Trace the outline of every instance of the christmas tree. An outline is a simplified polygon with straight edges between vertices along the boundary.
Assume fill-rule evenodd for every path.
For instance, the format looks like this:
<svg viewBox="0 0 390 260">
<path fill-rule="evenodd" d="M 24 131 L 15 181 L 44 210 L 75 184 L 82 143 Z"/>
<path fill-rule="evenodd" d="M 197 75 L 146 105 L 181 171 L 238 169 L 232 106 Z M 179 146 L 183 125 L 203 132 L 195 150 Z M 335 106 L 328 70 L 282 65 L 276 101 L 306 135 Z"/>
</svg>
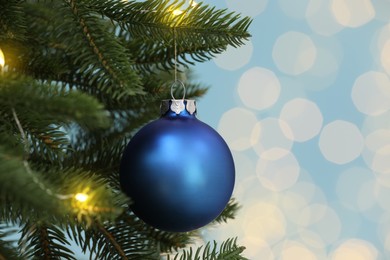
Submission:
<svg viewBox="0 0 390 260">
<path fill-rule="evenodd" d="M 0 259 L 76 259 L 69 240 L 94 259 L 157 259 L 191 244 L 193 238 L 199 236 L 198 232 L 171 233 L 154 229 L 137 218 L 129 208 L 131 200 L 121 192 L 118 175 L 120 159 L 125 146 L 137 129 L 158 116 L 160 100 L 169 98 L 174 69 L 180 68 L 178 77 L 188 77 L 188 65 L 206 61 L 230 46 L 239 47 L 250 36 L 247 32 L 251 19 L 223 10 L 219 10 L 204 4 L 151 0 L 144 1 L 94 0 L 61 0 L 46 1 L 0 0 L 0 68 Z M 242 259 L 243 247 L 238 246 L 235 240 L 228 237 L 226 241 L 209 243 L 200 248 L 181 250 L 170 259 Z M 187 98 L 201 97 L 208 89 L 187 79 Z M 238 204 L 231 200 L 224 211 L 213 223 L 223 222 L 234 217 Z M 16 242 L 8 241 L 7 237 L 16 226 L 21 238 Z"/>
</svg>

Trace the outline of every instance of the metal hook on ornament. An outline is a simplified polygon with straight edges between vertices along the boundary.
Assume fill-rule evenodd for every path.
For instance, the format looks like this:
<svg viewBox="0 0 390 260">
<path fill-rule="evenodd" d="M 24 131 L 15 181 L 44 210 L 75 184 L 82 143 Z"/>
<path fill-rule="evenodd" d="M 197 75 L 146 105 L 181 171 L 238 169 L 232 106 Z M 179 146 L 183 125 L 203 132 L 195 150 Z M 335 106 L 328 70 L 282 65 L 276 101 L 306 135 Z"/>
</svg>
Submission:
<svg viewBox="0 0 390 260">
<path fill-rule="evenodd" d="M 171 87 L 171 95 L 172 99 L 170 103 L 171 103 L 170 108 L 173 111 L 177 114 L 179 114 L 183 111 L 185 110 L 185 103 L 184 98 L 185 100 L 186 89 L 184 83 L 181 81 L 176 79 L 172 84 Z M 183 95 L 182 99 L 178 100 L 174 97 L 174 89 L 176 85 L 180 85 L 183 89 Z"/>
<path fill-rule="evenodd" d="M 175 79 L 175 80 L 172 84 L 170 89 L 171 93 L 171 96 L 174 101 L 176 101 L 176 98 L 174 96 L 174 89 L 179 85 L 183 90 L 183 95 L 182 100 L 186 99 L 185 98 L 186 92 L 186 88 L 184 84 L 181 80 Z"/>
</svg>

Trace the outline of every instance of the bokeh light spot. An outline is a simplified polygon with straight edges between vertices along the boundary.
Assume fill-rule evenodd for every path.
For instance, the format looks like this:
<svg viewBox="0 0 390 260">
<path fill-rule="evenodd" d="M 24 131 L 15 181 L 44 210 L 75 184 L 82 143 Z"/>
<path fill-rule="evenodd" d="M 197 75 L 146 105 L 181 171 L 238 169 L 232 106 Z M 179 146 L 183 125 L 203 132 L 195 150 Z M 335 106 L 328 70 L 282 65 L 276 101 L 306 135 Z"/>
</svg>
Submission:
<svg viewBox="0 0 390 260">
<path fill-rule="evenodd" d="M 310 70 L 310 74 L 317 76 L 323 77 L 325 79 L 329 77 L 333 77 L 338 74 L 337 73 L 339 69 L 340 65 L 340 57 L 336 57 L 334 52 L 332 51 L 334 50 L 329 50 L 321 48 L 317 48 L 317 52 L 316 61 L 313 66 Z"/>
<path fill-rule="evenodd" d="M 366 168 L 357 167 L 353 167 L 346 170 L 341 173 L 338 179 L 336 187 L 336 192 L 340 201 L 344 207 L 357 211 L 362 210 L 362 203 L 360 201 L 364 195 L 366 191 L 365 184 L 374 180 L 375 178 L 374 174 Z M 371 194 L 366 194 L 367 197 L 372 196 L 372 192 Z"/>
<path fill-rule="evenodd" d="M 390 1 L 386 0 L 377 1 L 375 0 L 370 2 L 373 6 L 375 10 L 375 19 L 378 20 L 385 22 L 389 22 L 389 14 L 388 10 L 390 10 Z"/>
<path fill-rule="evenodd" d="M 390 40 L 387 40 L 384 44 L 382 49 L 380 55 L 381 64 L 388 74 L 390 74 Z"/>
<path fill-rule="evenodd" d="M 383 113 L 390 109 L 390 80 L 386 74 L 374 71 L 370 71 L 363 74 L 358 77 L 355 82 L 352 89 L 351 95 L 353 102 L 358 110 L 363 113 L 369 115 L 375 116 Z"/>
<path fill-rule="evenodd" d="M 390 130 L 387 128 L 378 128 L 378 129 L 368 134 L 365 139 L 365 148 L 363 151 L 362 155 L 365 162 L 368 167 L 375 172 L 376 176 L 376 181 L 382 185 L 390 187 L 390 169 L 389 171 L 390 163 Z M 384 119 L 387 120 L 387 118 Z"/>
<path fill-rule="evenodd" d="M 370 180 L 365 183 L 363 183 L 359 190 L 359 193 L 357 199 L 357 208 L 362 212 L 367 211 L 372 208 L 376 203 L 376 201 L 374 195 L 374 191 L 376 187 L 377 182 L 374 180 Z"/>
<path fill-rule="evenodd" d="M 303 142 L 308 140 L 312 138 L 317 135 L 320 131 L 322 126 L 323 118 L 320 110 L 317 105 L 313 102 L 302 98 L 298 98 L 290 101 L 285 104 L 282 109 L 280 115 L 280 119 L 284 121 L 288 124 L 291 129 L 294 141 Z"/>
<path fill-rule="evenodd" d="M 283 245 L 282 251 L 280 259 L 283 260 L 295 260 L 299 259 L 312 260 L 317 260 L 317 259 L 316 255 L 303 245 L 299 243 L 289 241 Z"/>
<path fill-rule="evenodd" d="M 292 75 L 298 75 L 303 73 L 310 69 L 313 65 L 315 61 L 317 52 L 316 47 L 311 38 L 305 34 L 300 32 L 290 31 L 278 37 L 273 47 L 272 57 L 275 63 L 279 70 L 287 74 Z"/>
<path fill-rule="evenodd" d="M 302 213 L 303 209 L 314 202 L 323 204 L 326 203 L 326 199 L 324 195 L 319 187 L 310 182 L 304 182 L 300 181 L 288 189 L 284 191 L 280 194 L 280 205 L 286 217 L 293 225 L 298 227 L 304 225 L 305 221 L 302 221 Z"/>
<path fill-rule="evenodd" d="M 302 210 L 301 217 L 301 221 L 300 225 L 306 229 L 318 235 L 323 241 L 324 245 L 330 245 L 337 240 L 341 232 L 341 223 L 340 219 L 335 210 L 328 206 L 323 204 L 315 203 L 306 207 Z"/>
<path fill-rule="evenodd" d="M 324 249 L 326 246 L 326 244 L 320 234 L 317 233 L 307 229 L 300 229 L 299 231 L 299 235 L 302 241 L 307 245 L 313 248 L 320 249 Z"/>
<path fill-rule="evenodd" d="M 236 70 L 242 67 L 248 63 L 252 56 L 253 50 L 253 46 L 251 42 L 252 41 L 247 41 L 244 45 L 239 48 L 231 47 L 233 46 L 228 46 L 226 50 L 222 53 L 217 55 L 214 59 L 214 61 L 216 65 L 223 69 L 227 70 L 232 71 Z"/>
<path fill-rule="evenodd" d="M 271 248 L 268 243 L 261 239 L 256 237 L 249 237 L 247 236 L 241 240 L 240 241 L 246 248 L 243 254 L 249 259 L 250 259 L 274 260 L 274 255 Z"/>
<path fill-rule="evenodd" d="M 377 172 L 380 173 L 385 174 L 389 174 L 390 172 L 390 145 L 387 145 L 382 147 L 376 151 L 372 162 L 372 169 Z"/>
<path fill-rule="evenodd" d="M 292 186 L 297 182 L 299 175 L 300 171 L 300 167 L 298 162 L 295 157 L 290 151 L 286 151 L 286 155 L 276 160 L 269 160 L 261 158 L 259 160 L 256 168 L 257 176 L 263 186 L 270 190 L 275 191 L 281 191 L 286 189 Z"/>
<path fill-rule="evenodd" d="M 288 124 L 280 119 L 274 118 L 265 118 L 257 123 L 254 127 L 251 136 L 252 144 L 255 151 L 261 158 L 269 160 L 275 160 L 281 157 L 286 155 L 291 148 L 293 144 L 293 137 L 292 132 Z"/>
<path fill-rule="evenodd" d="M 369 260 L 378 259 L 378 252 L 376 248 L 370 243 L 366 241 L 358 239 L 349 239 L 343 243 L 338 247 L 336 249 L 331 255 L 330 259 L 333 260 L 344 260 L 348 259 L 359 260 Z"/>
<path fill-rule="evenodd" d="M 361 153 L 363 149 L 364 145 L 363 137 L 360 132 L 358 128 L 353 124 L 349 122 L 341 120 L 337 120 L 330 123 L 324 127 L 322 131 L 320 136 L 319 145 L 321 152 L 326 159 L 331 162 L 338 164 L 345 164 L 350 162 L 357 158 Z"/>
<path fill-rule="evenodd" d="M 338 32 L 344 28 L 341 24 L 336 21 L 331 8 L 329 0 L 311 0 L 308 5 L 306 11 L 306 18 L 308 23 L 312 30 L 319 34 L 323 35 L 328 36 L 332 35 Z"/>
<path fill-rule="evenodd" d="M 348 27 L 358 27 L 367 23 L 372 20 L 375 16 L 375 11 L 373 6 L 370 0 L 332 0 L 332 11 L 337 21 L 342 25 Z"/>
<path fill-rule="evenodd" d="M 255 169 L 256 161 L 245 154 L 247 153 L 239 152 L 234 152 L 233 150 L 232 154 L 234 159 L 236 171 L 237 172 L 241 173 L 236 175 L 236 185 L 238 185 L 240 181 L 242 181 L 248 178 L 254 177 L 255 175 Z"/>
<path fill-rule="evenodd" d="M 267 69 L 259 67 L 255 67 L 245 72 L 241 77 L 238 86 L 238 93 L 242 101 L 247 107 L 259 110 L 262 110 L 270 107 L 276 103 L 279 97 L 281 88 L 280 83 L 278 79 L 273 72 Z"/>
<path fill-rule="evenodd" d="M 245 214 L 243 225 L 244 232 L 246 236 L 251 237 L 255 237 L 264 241 L 270 244 L 274 243 L 278 241 L 285 236 L 286 230 L 286 225 L 285 218 L 283 214 L 279 208 L 272 204 L 264 202 L 257 202 L 251 205 L 250 205 Z"/>
<path fill-rule="evenodd" d="M 235 0 L 226 0 L 226 2 L 229 8 L 229 10 L 235 11 L 242 14 L 247 16 L 254 17 L 260 14 L 266 9 L 268 2 L 268 0 L 246 0 L 245 3 Z"/>
<path fill-rule="evenodd" d="M 310 0 L 293 0 L 295 1 L 287 0 L 278 0 L 278 3 L 283 12 L 288 16 L 292 18 L 300 20 L 305 18 L 305 11 Z"/>
<path fill-rule="evenodd" d="M 380 183 L 376 183 L 375 187 L 374 188 L 374 192 L 373 192 L 377 202 L 380 207 L 388 212 L 390 211 L 390 205 L 389 200 L 390 192 L 390 188 L 382 185 Z"/>
<path fill-rule="evenodd" d="M 388 55 L 390 52 L 390 26 L 388 12 L 387 7 L 386 10 L 381 10 L 387 12 L 386 16 L 388 21 L 383 27 L 376 28 L 376 32 L 373 36 L 370 42 L 370 53 L 375 65 L 384 68 L 386 73 L 390 75 L 390 58 Z M 388 5 L 390 8 L 390 1 L 388 1 Z M 377 11 L 378 13 L 378 8 Z"/>
<path fill-rule="evenodd" d="M 243 108 L 233 108 L 224 113 L 221 118 L 219 122 L 218 129 L 219 133 L 222 135 L 229 146 L 233 150 L 242 151 L 251 147 L 251 142 L 250 138 L 252 130 L 257 122 L 257 119 L 254 113 L 250 111 Z"/>
</svg>

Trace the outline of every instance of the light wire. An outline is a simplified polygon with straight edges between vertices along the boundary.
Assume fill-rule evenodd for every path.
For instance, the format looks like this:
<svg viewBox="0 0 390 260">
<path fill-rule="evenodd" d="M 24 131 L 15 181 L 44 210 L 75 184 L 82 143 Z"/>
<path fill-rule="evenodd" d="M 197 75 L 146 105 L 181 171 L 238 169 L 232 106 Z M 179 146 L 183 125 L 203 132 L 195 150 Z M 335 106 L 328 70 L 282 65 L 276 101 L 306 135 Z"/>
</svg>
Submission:
<svg viewBox="0 0 390 260">
<path fill-rule="evenodd" d="M 28 139 L 24 131 L 16 112 L 14 108 L 12 108 L 12 113 L 17 126 L 20 133 L 22 137 L 24 144 L 25 153 L 23 157 L 23 164 L 25 168 L 27 173 L 31 176 L 33 180 L 41 189 L 45 191 L 48 195 L 56 197 L 57 199 L 64 200 L 69 199 L 74 197 L 74 194 L 61 194 L 55 193 L 50 189 L 45 186 L 37 177 L 32 171 L 29 165 L 28 160 L 29 149 Z"/>
</svg>

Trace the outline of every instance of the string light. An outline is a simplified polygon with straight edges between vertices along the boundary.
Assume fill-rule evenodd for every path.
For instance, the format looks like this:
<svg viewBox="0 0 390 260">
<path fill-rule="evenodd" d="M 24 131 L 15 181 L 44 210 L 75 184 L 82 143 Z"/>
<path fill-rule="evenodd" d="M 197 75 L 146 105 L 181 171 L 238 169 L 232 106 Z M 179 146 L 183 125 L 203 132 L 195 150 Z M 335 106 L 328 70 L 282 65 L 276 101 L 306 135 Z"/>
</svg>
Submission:
<svg viewBox="0 0 390 260">
<path fill-rule="evenodd" d="M 28 155 L 30 147 L 29 149 L 28 139 L 23 129 L 19 119 L 16 112 L 14 108 L 12 108 L 12 112 L 13 116 L 18 128 L 24 142 L 25 148 L 25 155 L 23 161 L 23 163 L 27 173 L 31 176 L 34 182 L 35 183 L 50 196 L 53 196 L 60 200 L 66 200 L 71 198 L 74 197 L 74 194 L 59 194 L 54 192 L 50 189 L 46 187 L 44 183 L 42 183 L 32 171 L 30 167 L 28 161 Z"/>
<path fill-rule="evenodd" d="M 0 47 L 0 66 L 3 67 L 4 67 L 5 63 L 5 59 L 3 51 L 2 51 Z"/>
<path fill-rule="evenodd" d="M 2 73 L 3 71 L 3 69 L 5 65 L 5 59 L 3 51 L 2 51 L 0 47 L 0 69 Z"/>
<path fill-rule="evenodd" d="M 95 206 L 89 205 L 86 202 L 91 198 L 87 193 L 90 188 L 86 188 L 81 192 L 74 194 L 61 194 L 53 192 L 50 188 L 46 187 L 44 183 L 42 183 L 32 171 L 29 165 L 27 159 L 26 154 L 24 160 L 23 158 L 23 163 L 27 173 L 31 176 L 33 180 L 38 186 L 50 196 L 52 196 L 60 200 L 68 200 L 73 199 L 71 204 L 73 208 L 77 210 L 77 217 L 80 222 L 84 219 L 89 227 L 92 224 L 90 216 L 91 214 L 95 214 L 99 212 L 111 212 L 115 210 L 112 208 L 100 208 Z M 24 131 L 14 108 L 12 109 L 13 116 L 25 144 L 25 151 L 28 155 L 29 148 L 28 139 Z"/>
<path fill-rule="evenodd" d="M 179 9 L 174 9 L 176 10 L 172 11 L 172 13 L 175 17 L 176 16 L 180 15 L 184 13 L 185 12 Z M 194 8 L 198 6 L 198 3 L 196 1 L 192 0 L 190 0 L 189 3 L 190 7 Z"/>
<path fill-rule="evenodd" d="M 175 10 L 171 13 L 175 16 L 181 15 L 183 12 L 182 10 L 178 9 Z"/>
<path fill-rule="evenodd" d="M 89 196 L 87 194 L 83 193 L 79 193 L 75 194 L 74 198 L 78 201 L 80 202 L 84 202 L 87 201 Z"/>
<path fill-rule="evenodd" d="M 80 221 L 85 220 L 88 227 L 92 224 L 92 220 L 89 215 L 94 215 L 100 212 L 113 212 L 117 209 L 109 207 L 102 208 L 94 205 L 90 205 L 86 202 L 92 198 L 88 193 L 90 189 L 85 187 L 82 192 L 75 193 L 61 194 L 55 192 L 49 188 L 41 181 L 39 179 L 33 171 L 32 171 L 28 162 L 28 157 L 30 149 L 28 138 L 25 132 L 14 108 L 12 108 L 13 117 L 21 136 L 24 143 L 24 147 L 25 153 L 23 159 L 23 164 L 27 174 L 31 177 L 34 183 L 38 185 L 38 187 L 49 195 L 59 200 L 71 200 L 71 204 L 77 214 L 77 219 Z M 5 63 L 4 55 L 0 48 L 0 65 L 2 70 Z"/>
<path fill-rule="evenodd" d="M 198 3 L 192 0 L 191 2 L 190 0 L 190 6 L 194 8 L 195 7 L 199 4 Z"/>
</svg>

